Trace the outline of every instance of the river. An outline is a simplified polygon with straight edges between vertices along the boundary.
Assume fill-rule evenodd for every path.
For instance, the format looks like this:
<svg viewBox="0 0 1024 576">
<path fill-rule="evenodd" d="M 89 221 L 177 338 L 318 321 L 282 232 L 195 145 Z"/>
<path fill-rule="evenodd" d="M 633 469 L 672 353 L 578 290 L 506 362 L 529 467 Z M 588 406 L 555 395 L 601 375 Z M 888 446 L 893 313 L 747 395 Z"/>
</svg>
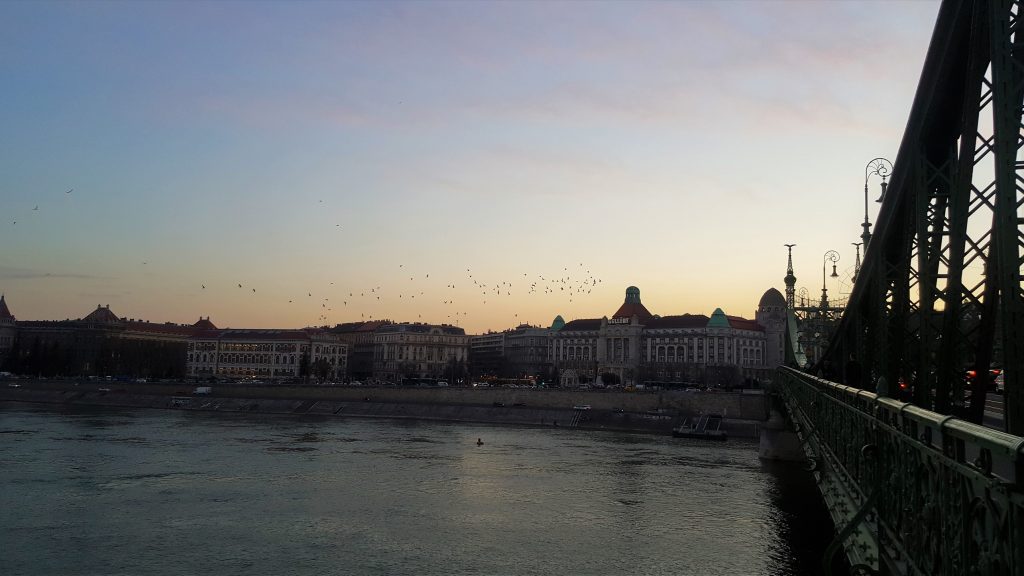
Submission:
<svg viewBox="0 0 1024 576">
<path fill-rule="evenodd" d="M 0 572 L 5 575 L 93 575 L 208 574 L 281 575 L 365 574 L 400 575 L 503 574 L 783 575 L 816 573 L 832 528 L 808 475 L 788 467 L 765 467 L 751 442 L 710 443 L 646 435 L 426 422 L 83 408 L 66 411 L 26 404 L 0 403 Z"/>
</svg>

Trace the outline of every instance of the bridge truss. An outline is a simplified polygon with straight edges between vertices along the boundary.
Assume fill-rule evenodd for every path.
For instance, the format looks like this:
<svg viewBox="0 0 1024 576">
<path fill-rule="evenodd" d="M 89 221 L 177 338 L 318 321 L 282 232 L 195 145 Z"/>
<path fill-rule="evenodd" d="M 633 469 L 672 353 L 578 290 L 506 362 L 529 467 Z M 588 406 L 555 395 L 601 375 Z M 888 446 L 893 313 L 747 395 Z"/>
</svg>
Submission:
<svg viewBox="0 0 1024 576">
<path fill-rule="evenodd" d="M 1004 370 L 1006 431 L 1024 436 L 1024 292 L 1021 284 L 1024 214 L 1024 161 L 1020 160 L 1024 98 L 1024 37 L 1021 0 L 945 0 L 941 6 L 905 133 L 865 258 L 842 318 L 820 365 L 827 376 L 895 396 L 901 382 L 907 385 L 907 398 L 920 407 L 981 423 L 992 367 Z M 972 368 L 977 377 L 966 377 Z"/>
</svg>

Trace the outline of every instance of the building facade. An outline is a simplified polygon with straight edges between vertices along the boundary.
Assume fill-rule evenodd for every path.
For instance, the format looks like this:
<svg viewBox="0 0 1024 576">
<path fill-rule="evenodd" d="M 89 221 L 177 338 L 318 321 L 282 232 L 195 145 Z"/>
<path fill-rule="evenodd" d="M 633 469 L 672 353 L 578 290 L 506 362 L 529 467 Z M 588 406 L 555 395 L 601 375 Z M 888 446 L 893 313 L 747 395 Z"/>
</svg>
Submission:
<svg viewBox="0 0 1024 576">
<path fill-rule="evenodd" d="M 506 338 L 508 331 L 503 332 L 493 332 L 469 337 L 469 347 L 468 360 L 470 371 L 474 378 L 489 376 L 505 377 L 510 376 L 508 362 L 506 355 Z"/>
<path fill-rule="evenodd" d="M 351 380 L 358 379 L 368 379 L 373 377 L 374 363 L 375 332 L 383 326 L 394 323 L 389 320 L 374 320 L 376 321 L 346 323 L 337 325 L 329 331 L 338 335 L 340 339 L 348 344 L 349 350 L 347 373 L 347 378 Z"/>
<path fill-rule="evenodd" d="M 454 383 L 465 376 L 469 347 L 469 338 L 462 328 L 444 324 L 436 325 L 417 323 L 398 323 L 380 326 L 374 333 L 374 377 L 387 382 L 399 383 L 408 379 L 425 379 L 448 380 Z"/>
<path fill-rule="evenodd" d="M 476 377 L 490 376 L 515 379 L 532 378 L 543 380 L 548 377 L 551 371 L 550 352 L 550 342 L 552 329 L 522 324 L 515 328 L 499 332 L 494 332 L 470 337 L 469 363 L 471 372 Z M 560 327 L 565 323 L 559 317 L 555 322 Z"/>
<path fill-rule="evenodd" d="M 756 380 L 766 380 L 783 358 L 784 321 L 778 319 L 779 298 L 784 319 L 785 300 L 777 290 L 771 289 L 762 297 L 755 320 L 727 315 L 719 308 L 709 317 L 702 315 L 655 316 L 641 303 L 639 288 L 628 287 L 623 305 L 609 318 L 572 320 L 552 335 L 551 356 L 562 386 L 571 386 L 594 382 L 631 385 L 655 383 L 671 386 L 699 385 L 733 387 Z"/>
<path fill-rule="evenodd" d="M 233 329 L 219 330 L 213 329 L 196 335 L 189 340 L 187 357 L 188 377 L 202 379 L 232 379 L 273 381 L 311 379 L 331 381 L 343 379 L 346 374 L 349 347 L 338 335 L 319 329 Z"/>
<path fill-rule="evenodd" d="M 5 363 L 13 348 L 17 333 L 16 319 L 10 312 L 6 303 L 4 294 L 0 294 L 0 368 L 4 367 Z"/>
<path fill-rule="evenodd" d="M 534 376 L 542 378 L 546 377 L 551 370 L 550 351 L 551 329 L 523 324 L 506 334 L 505 354 L 511 368 L 517 377 L 527 377 Z"/>
<path fill-rule="evenodd" d="M 204 329 L 204 325 L 161 323 L 119 317 L 107 306 L 98 305 L 96 309 L 81 319 L 57 321 L 15 321 L 8 309 L 9 323 L 0 322 L 9 334 L 11 322 L 14 327 L 14 339 L 3 364 L 7 371 L 38 376 L 105 376 L 129 378 L 180 378 L 186 375 L 186 352 L 188 338 Z"/>
</svg>

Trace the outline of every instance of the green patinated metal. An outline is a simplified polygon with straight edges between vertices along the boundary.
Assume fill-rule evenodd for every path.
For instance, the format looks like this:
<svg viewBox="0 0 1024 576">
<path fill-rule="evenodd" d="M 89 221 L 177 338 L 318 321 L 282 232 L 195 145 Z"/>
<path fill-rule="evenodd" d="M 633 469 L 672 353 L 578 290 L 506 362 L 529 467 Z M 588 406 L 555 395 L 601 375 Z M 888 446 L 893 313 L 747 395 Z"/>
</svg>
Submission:
<svg viewBox="0 0 1024 576">
<path fill-rule="evenodd" d="M 1005 431 L 1024 435 L 1024 288 L 1021 284 L 1024 250 L 1024 163 L 1021 159 L 1024 101 L 1024 0 L 947 0 L 942 3 L 907 126 L 874 231 L 865 249 L 863 264 L 843 315 L 817 368 L 835 380 L 846 381 L 851 355 L 862 364 L 855 371 L 860 386 L 873 391 L 883 378 L 894 390 L 899 382 L 907 385 L 902 397 L 922 407 L 981 424 L 994 370 L 1002 370 L 1005 387 Z"/>
<path fill-rule="evenodd" d="M 823 380 L 789 368 L 781 368 L 774 385 L 776 393 L 782 398 L 810 459 L 822 493 L 841 536 L 832 548 L 844 548 L 854 572 L 919 575 L 1024 575 L 1024 439 L 864 391 Z"/>
<path fill-rule="evenodd" d="M 724 312 L 721 308 L 716 308 L 710 317 L 707 326 L 710 327 L 722 327 L 726 328 L 730 327 L 729 321 Z"/>
</svg>

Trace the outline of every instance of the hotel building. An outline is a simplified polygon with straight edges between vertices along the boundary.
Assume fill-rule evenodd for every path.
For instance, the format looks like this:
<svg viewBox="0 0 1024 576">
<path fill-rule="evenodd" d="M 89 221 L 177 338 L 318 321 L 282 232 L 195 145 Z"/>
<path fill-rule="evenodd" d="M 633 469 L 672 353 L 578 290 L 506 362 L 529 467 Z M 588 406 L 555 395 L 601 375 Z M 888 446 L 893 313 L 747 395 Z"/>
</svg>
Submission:
<svg viewBox="0 0 1024 576">
<path fill-rule="evenodd" d="M 641 302 L 639 288 L 628 287 L 623 305 L 609 318 L 572 320 L 552 335 L 551 356 L 562 386 L 573 386 L 596 381 L 602 375 L 625 384 L 662 383 L 667 385 L 736 386 L 750 381 L 767 379 L 783 358 L 785 299 L 776 289 L 770 289 L 761 297 L 755 321 L 730 315 L 717 308 L 711 316 L 688 314 L 664 317 L 651 314 Z"/>
</svg>

